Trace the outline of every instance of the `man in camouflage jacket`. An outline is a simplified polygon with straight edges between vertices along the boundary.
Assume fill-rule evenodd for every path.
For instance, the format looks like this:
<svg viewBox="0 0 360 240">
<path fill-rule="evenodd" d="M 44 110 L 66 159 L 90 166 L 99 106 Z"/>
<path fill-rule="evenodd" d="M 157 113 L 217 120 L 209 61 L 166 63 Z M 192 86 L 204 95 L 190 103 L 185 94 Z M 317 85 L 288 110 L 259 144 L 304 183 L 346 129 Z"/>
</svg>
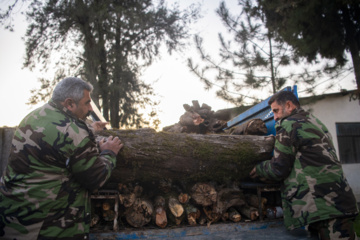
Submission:
<svg viewBox="0 0 360 240">
<path fill-rule="evenodd" d="M 90 218 L 90 192 L 102 186 L 110 176 L 112 170 L 116 163 L 116 156 L 123 145 L 118 138 L 109 137 L 106 142 L 102 139 L 97 145 L 92 132 L 84 120 L 88 114 L 92 111 L 90 93 L 92 89 L 91 85 L 78 78 L 65 78 L 55 88 L 51 99 L 48 103 L 32 112 L 23 119 L 16 130 L 12 143 L 12 148 L 7 167 L 0 182 L 0 239 L 88 239 Z M 104 127 L 105 123 L 96 122 L 93 127 Z"/>
<path fill-rule="evenodd" d="M 356 238 L 353 228 L 353 217 L 357 215 L 358 211 L 355 197 L 345 177 L 340 163 L 336 155 L 331 136 L 324 124 L 311 114 L 303 110 L 294 94 L 288 91 L 283 91 L 274 95 L 269 101 L 276 121 L 276 139 L 274 149 L 274 155 L 272 159 L 259 163 L 250 173 L 250 177 L 279 181 L 283 181 L 281 189 L 282 199 L 282 205 L 284 213 L 284 222 L 287 229 L 291 230 L 307 226 L 317 232 L 322 239 L 337 239 L 343 237 L 352 239 Z M 334 223 L 338 225 L 333 227 Z"/>
</svg>

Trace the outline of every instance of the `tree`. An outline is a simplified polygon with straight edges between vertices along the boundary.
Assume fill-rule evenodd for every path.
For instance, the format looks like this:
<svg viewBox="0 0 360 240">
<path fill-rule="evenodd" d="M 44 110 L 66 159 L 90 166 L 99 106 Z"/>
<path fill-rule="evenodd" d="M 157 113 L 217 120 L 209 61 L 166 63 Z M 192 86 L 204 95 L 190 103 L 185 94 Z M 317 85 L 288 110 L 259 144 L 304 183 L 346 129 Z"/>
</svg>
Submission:
<svg viewBox="0 0 360 240">
<path fill-rule="evenodd" d="M 61 59 L 53 64 L 57 67 L 63 66 L 68 74 L 80 76 L 94 85 L 93 99 L 96 104 L 102 108 L 104 117 L 109 120 L 114 128 L 134 126 L 139 127 L 146 123 L 138 110 L 147 106 L 155 107 L 157 103 L 152 101 L 150 96 L 155 94 L 151 86 L 140 80 L 140 75 L 143 68 L 151 64 L 154 59 L 159 56 L 159 49 L 164 42 L 170 53 L 182 47 L 182 40 L 188 38 L 188 24 L 198 16 L 198 8 L 191 8 L 180 12 L 177 7 L 169 8 L 161 0 L 156 7 L 151 0 L 120 1 L 114 0 L 96 0 L 86 1 L 80 0 L 64 1 L 43 1 L 31 0 L 29 9 L 26 14 L 30 22 L 26 35 L 26 53 L 25 66 L 31 69 L 39 64 L 45 69 L 49 67 L 53 59 Z M 45 89 L 40 89 L 40 91 L 50 92 L 47 86 L 52 86 L 53 81 L 42 79 Z M 56 58 L 58 53 L 62 53 L 61 58 Z M 38 100 L 35 96 L 32 101 Z"/>
<path fill-rule="evenodd" d="M 306 58 L 310 62 L 316 61 L 319 55 L 323 58 L 336 60 L 336 66 L 344 66 L 347 61 L 346 53 L 350 53 L 352 59 L 358 91 L 360 91 L 360 2 L 356 0 L 315 0 L 311 1 L 299 0 L 257 0 L 263 9 L 267 19 L 266 24 L 268 28 L 277 33 L 290 45 L 292 46 L 297 54 Z"/>
<path fill-rule="evenodd" d="M 222 34 L 218 33 L 221 46 L 220 53 L 220 63 L 216 63 L 211 57 L 206 54 L 202 46 L 203 40 L 199 35 L 195 37 L 196 45 L 202 59 L 208 64 L 202 70 L 189 59 L 188 65 L 191 70 L 204 81 L 207 87 L 212 87 L 212 82 L 206 76 L 206 72 L 213 70 L 217 71 L 216 80 L 222 84 L 221 90 L 217 92 L 217 95 L 226 100 L 233 103 L 241 103 L 245 97 L 249 97 L 256 101 L 262 100 L 259 98 L 247 96 L 234 97 L 234 94 L 229 94 L 230 88 L 239 93 L 243 88 L 262 89 L 270 85 L 273 93 L 282 87 L 286 81 L 279 71 L 281 67 L 290 65 L 292 56 L 286 44 L 285 44 L 271 32 L 266 29 L 263 25 L 264 17 L 259 7 L 250 0 L 241 0 L 237 2 L 242 9 L 238 17 L 231 14 L 224 1 L 220 3 L 219 7 L 216 11 L 228 32 L 232 33 L 234 37 L 233 42 L 227 42 Z M 223 66 L 225 62 L 229 66 Z"/>
<path fill-rule="evenodd" d="M 309 64 L 288 45 L 277 32 L 271 28 L 267 28 L 265 24 L 267 20 L 261 5 L 257 4 L 256 0 L 238 0 L 238 4 L 241 8 L 241 12 L 237 15 L 232 15 L 225 3 L 225 1 L 221 2 L 219 7 L 216 11 L 223 23 L 226 29 L 233 37 L 233 41 L 226 41 L 224 35 L 219 33 L 219 39 L 221 46 L 219 53 L 219 61 L 217 61 L 206 53 L 203 46 L 203 39 L 199 36 L 195 37 L 196 45 L 202 60 L 206 66 L 202 68 L 194 64 L 192 59 L 188 59 L 188 65 L 191 71 L 197 75 L 205 84 L 207 89 L 216 85 L 221 88 L 216 94 L 223 99 L 232 103 L 239 104 L 243 103 L 246 98 L 250 99 L 251 103 L 260 101 L 272 94 L 283 88 L 285 84 L 301 84 L 303 89 L 313 94 L 319 79 L 326 76 L 332 79 L 343 73 L 336 68 L 329 68 L 326 63 L 318 64 Z M 269 95 L 264 95 L 263 91 L 259 95 L 256 89 L 269 91 Z M 254 94 L 241 94 L 245 90 Z M 210 81 L 212 77 L 216 81 Z M 324 67 L 328 71 L 323 71 Z"/>
</svg>

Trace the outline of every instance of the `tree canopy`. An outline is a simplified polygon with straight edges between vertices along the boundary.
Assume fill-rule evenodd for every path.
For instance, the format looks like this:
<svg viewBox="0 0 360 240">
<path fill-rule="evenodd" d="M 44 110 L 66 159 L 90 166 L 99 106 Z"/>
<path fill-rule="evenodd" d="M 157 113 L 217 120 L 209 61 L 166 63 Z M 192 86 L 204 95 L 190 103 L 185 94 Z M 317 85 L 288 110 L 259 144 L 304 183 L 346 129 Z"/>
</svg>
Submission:
<svg viewBox="0 0 360 240">
<path fill-rule="evenodd" d="M 159 57 L 161 45 L 165 45 L 169 53 L 180 49 L 183 45 L 183 41 L 189 37 L 189 24 L 198 17 L 198 8 L 191 6 L 187 10 L 180 11 L 176 5 L 170 8 L 163 1 L 158 1 L 156 6 L 152 0 L 119 1 L 115 0 L 93 0 L 89 1 L 77 0 L 40 1 L 36 0 L 29 0 L 29 7 L 26 13 L 29 24 L 25 37 L 26 45 L 26 57 L 24 66 L 31 69 L 40 65 L 42 69 L 56 68 L 59 74 L 53 80 L 41 79 L 42 89 L 33 92 L 34 96 L 31 101 L 35 102 L 47 97 L 52 91 L 48 89 L 65 75 L 79 76 L 93 84 L 94 90 L 92 97 L 95 103 L 100 107 L 105 118 L 110 121 L 114 128 L 125 127 L 140 127 L 145 124 L 143 117 L 138 108 L 153 107 L 158 103 L 152 101 L 150 97 L 155 94 L 150 84 L 140 80 L 142 69 L 152 63 L 155 58 Z M 9 14 L 2 14 L 1 19 L 8 18 Z M 12 5 L 7 12 L 13 9 Z M 155 116 L 154 111 L 150 115 Z"/>
<path fill-rule="evenodd" d="M 220 60 L 216 61 L 214 57 L 207 53 L 203 45 L 204 39 L 197 35 L 195 41 L 198 50 L 204 67 L 199 64 L 195 64 L 192 58 L 188 60 L 188 65 L 191 71 L 197 75 L 205 84 L 206 88 L 210 88 L 215 85 L 221 88 L 216 94 L 222 99 L 238 105 L 243 103 L 247 97 L 247 102 L 253 103 L 264 99 L 274 93 L 283 88 L 286 83 L 296 84 L 300 83 L 308 89 L 314 90 L 313 86 L 319 78 L 324 76 L 324 72 L 321 70 L 322 66 L 306 66 L 305 62 L 294 50 L 289 44 L 287 44 L 279 34 L 271 28 L 267 28 L 265 24 L 267 19 L 261 6 L 254 0 L 238 0 L 238 5 L 241 11 L 235 14 L 233 9 L 229 9 L 223 0 L 216 11 L 222 22 L 227 32 L 232 36 L 232 40 L 227 41 L 223 34 L 219 32 L 219 41 L 221 47 L 218 54 Z M 328 71 L 333 75 L 338 74 L 333 71 Z M 261 97 L 256 90 L 262 91 Z M 264 94 L 267 90 L 268 94 Z"/>
<path fill-rule="evenodd" d="M 350 53 L 352 59 L 358 91 L 360 91 L 360 2 L 357 0 L 314 0 L 310 1 L 300 0 L 257 0 L 263 9 L 267 19 L 266 27 L 279 34 L 287 43 L 293 47 L 296 53 L 301 56 L 306 57 L 309 62 L 315 61 L 318 56 L 329 59 L 335 59 L 338 66 L 344 66 L 348 59 L 346 53 Z"/>
</svg>

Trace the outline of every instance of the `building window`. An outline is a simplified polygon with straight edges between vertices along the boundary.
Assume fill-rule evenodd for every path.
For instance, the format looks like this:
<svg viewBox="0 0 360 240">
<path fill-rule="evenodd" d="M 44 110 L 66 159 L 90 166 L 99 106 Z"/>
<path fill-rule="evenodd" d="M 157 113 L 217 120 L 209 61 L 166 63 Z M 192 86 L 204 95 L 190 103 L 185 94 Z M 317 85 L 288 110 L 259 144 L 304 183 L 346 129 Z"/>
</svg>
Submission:
<svg viewBox="0 0 360 240">
<path fill-rule="evenodd" d="M 360 163 L 360 123 L 336 123 L 337 137 L 338 141 L 340 161 L 345 164 L 348 163 Z"/>
</svg>

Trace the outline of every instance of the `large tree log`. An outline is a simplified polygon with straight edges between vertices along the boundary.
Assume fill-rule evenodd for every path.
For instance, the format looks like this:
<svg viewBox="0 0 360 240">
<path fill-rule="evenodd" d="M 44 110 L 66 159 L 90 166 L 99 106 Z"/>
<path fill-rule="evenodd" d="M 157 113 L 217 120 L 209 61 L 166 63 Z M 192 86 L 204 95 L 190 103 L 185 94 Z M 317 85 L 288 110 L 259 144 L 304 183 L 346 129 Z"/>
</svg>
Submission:
<svg viewBox="0 0 360 240">
<path fill-rule="evenodd" d="M 124 146 L 118 156 L 117 164 L 108 183 L 124 183 L 136 181 L 153 181 L 167 178 L 175 180 L 186 180 L 190 182 L 209 181 L 215 181 L 222 182 L 230 180 L 241 180 L 248 177 L 250 170 L 259 162 L 268 159 L 270 159 L 274 143 L 274 136 L 239 135 L 241 136 L 215 134 L 208 135 L 179 133 L 157 132 L 152 129 L 141 129 L 139 130 L 104 130 L 98 134 L 98 139 L 112 135 L 117 136 L 123 141 Z"/>
</svg>

